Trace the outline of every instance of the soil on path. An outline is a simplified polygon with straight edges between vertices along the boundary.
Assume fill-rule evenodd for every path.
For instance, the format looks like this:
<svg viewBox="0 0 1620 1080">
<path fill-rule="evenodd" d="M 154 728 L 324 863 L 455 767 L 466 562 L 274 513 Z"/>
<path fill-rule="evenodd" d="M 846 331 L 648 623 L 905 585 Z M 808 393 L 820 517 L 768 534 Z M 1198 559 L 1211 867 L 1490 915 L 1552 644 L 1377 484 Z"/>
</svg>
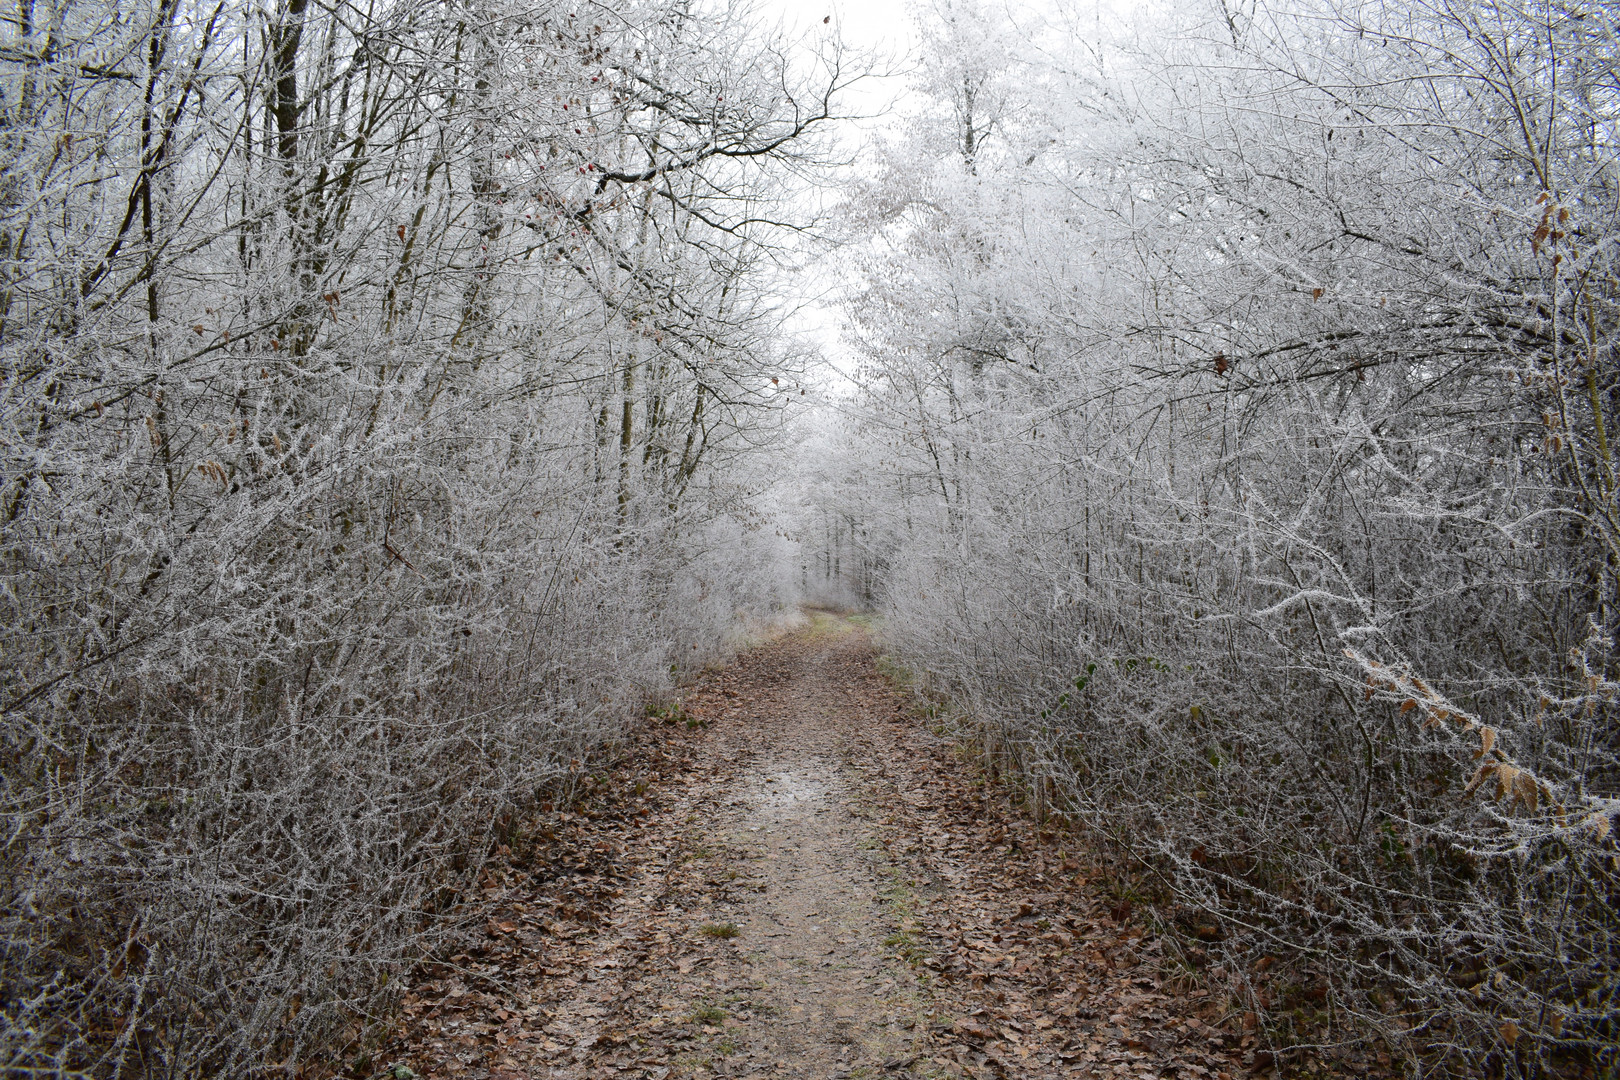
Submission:
<svg viewBox="0 0 1620 1080">
<path fill-rule="evenodd" d="M 385 1056 L 425 1077 L 483 1080 L 738 1076 L 831 1078 L 883 1076 L 1230 1077 L 1269 1065 L 1248 1034 L 1204 992 L 1168 983 L 1156 942 L 1126 923 L 1129 911 L 1101 897 L 1077 860 L 1020 813 L 946 740 L 928 732 L 879 672 L 866 631 L 847 620 L 819 614 L 810 628 L 748 653 L 686 694 L 680 713 L 642 731 L 569 810 L 550 812 L 513 845 L 508 867 L 486 878 L 477 932 L 453 955 L 421 972 L 406 998 L 404 1018 Z"/>
</svg>

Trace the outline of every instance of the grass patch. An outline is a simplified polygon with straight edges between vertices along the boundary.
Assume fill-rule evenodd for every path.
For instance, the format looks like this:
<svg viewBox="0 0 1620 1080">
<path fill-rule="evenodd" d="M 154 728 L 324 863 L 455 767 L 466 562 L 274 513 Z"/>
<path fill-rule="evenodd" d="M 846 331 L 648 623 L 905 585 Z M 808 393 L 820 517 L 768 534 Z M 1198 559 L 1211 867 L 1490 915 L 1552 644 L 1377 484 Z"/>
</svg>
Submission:
<svg viewBox="0 0 1620 1080">
<path fill-rule="evenodd" d="M 930 951 L 920 939 L 916 917 L 917 909 L 917 898 L 910 881 L 898 870 L 890 868 L 887 873 L 889 885 L 879 891 L 878 897 L 887 908 L 896 928 L 883 942 L 885 947 L 895 950 L 895 954 L 916 971 L 930 955 Z"/>
<path fill-rule="evenodd" d="M 811 624 L 804 636 L 810 640 L 817 640 L 842 637 L 854 630 L 844 618 L 826 611 L 811 611 Z"/>
<path fill-rule="evenodd" d="M 675 724 L 686 721 L 690 727 L 690 717 L 685 713 L 681 702 L 677 700 L 660 706 L 649 704 L 646 709 L 646 715 L 652 722 L 667 724 Z"/>
<path fill-rule="evenodd" d="M 902 690 L 910 689 L 914 684 L 914 677 L 911 671 L 886 654 L 878 656 L 875 661 L 878 672 L 895 687 Z"/>
<path fill-rule="evenodd" d="M 885 947 L 895 950 L 895 954 L 910 966 L 915 968 L 922 964 L 930 955 L 929 951 L 920 945 L 919 940 L 914 928 L 908 925 L 889 935 L 883 942 Z"/>
<path fill-rule="evenodd" d="M 726 923 L 706 924 L 700 928 L 700 933 L 707 937 L 714 939 L 727 940 L 740 936 L 740 929 L 734 923 Z"/>
</svg>

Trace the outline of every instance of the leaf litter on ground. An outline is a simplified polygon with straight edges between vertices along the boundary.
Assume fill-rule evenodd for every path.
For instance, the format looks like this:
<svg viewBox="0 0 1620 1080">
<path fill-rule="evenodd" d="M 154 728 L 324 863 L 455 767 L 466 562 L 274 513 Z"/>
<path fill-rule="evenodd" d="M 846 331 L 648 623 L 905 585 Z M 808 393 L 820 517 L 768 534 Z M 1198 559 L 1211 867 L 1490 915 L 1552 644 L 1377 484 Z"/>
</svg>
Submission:
<svg viewBox="0 0 1620 1080">
<path fill-rule="evenodd" d="M 592 768 L 598 777 L 571 806 L 543 808 L 469 902 L 479 914 L 457 949 L 414 973 L 393 1038 L 372 1060 L 401 1063 L 428 1080 L 710 1076 L 1231 1077 L 1270 1074 L 1278 1064 L 1248 1015 L 1168 962 L 1160 940 L 1132 919 L 1132 906 L 1100 887 L 1107 873 L 1074 842 L 1032 820 L 949 739 L 931 731 L 881 673 L 865 630 L 823 615 L 814 628 L 747 652 L 727 669 L 712 672 Z M 1290 1073 L 1336 1072 L 1309 1060 Z"/>
</svg>

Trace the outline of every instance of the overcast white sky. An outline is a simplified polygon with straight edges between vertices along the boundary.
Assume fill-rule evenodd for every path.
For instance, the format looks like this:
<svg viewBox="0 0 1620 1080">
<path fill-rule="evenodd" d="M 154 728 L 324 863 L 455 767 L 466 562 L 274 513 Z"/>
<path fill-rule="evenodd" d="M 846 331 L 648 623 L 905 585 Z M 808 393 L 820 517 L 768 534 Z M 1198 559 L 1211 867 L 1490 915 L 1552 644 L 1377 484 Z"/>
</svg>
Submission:
<svg viewBox="0 0 1620 1080">
<path fill-rule="evenodd" d="M 791 29 L 818 30 L 823 18 L 829 17 L 847 45 L 857 52 L 871 52 L 888 56 L 899 69 L 908 66 L 915 34 L 910 12 L 917 0 L 761 0 L 761 9 L 777 16 Z M 856 89 L 856 99 L 851 102 L 859 111 L 880 114 L 887 99 L 904 90 L 900 77 L 869 81 Z"/>
<path fill-rule="evenodd" d="M 761 10 L 781 19 L 786 29 L 809 33 L 820 32 L 822 19 L 829 16 L 852 53 L 872 55 L 881 74 L 858 83 L 844 98 L 845 111 L 863 118 L 847 125 L 844 136 L 851 155 L 861 144 L 897 130 L 899 123 L 915 111 L 915 103 L 906 100 L 913 70 L 917 64 L 918 16 L 930 11 L 937 0 L 758 0 Z M 853 361 L 840 341 L 843 319 L 837 300 L 842 262 L 823 258 L 791 286 L 796 294 L 788 299 L 805 305 L 789 323 L 789 331 L 815 343 L 831 367 L 821 385 L 833 390 L 841 383 L 840 374 L 853 370 Z M 1122 16 L 1154 6 L 1156 0 L 1091 0 L 1100 10 Z M 1031 13 L 1055 7 L 1049 0 L 1012 0 L 1007 5 L 1028 17 Z M 988 8 L 999 0 L 984 0 Z M 1180 0 L 1157 0 L 1172 5 Z"/>
<path fill-rule="evenodd" d="M 760 9 L 781 19 L 787 29 L 808 33 L 820 32 L 822 19 L 828 16 L 851 52 L 875 56 L 880 75 L 860 81 L 844 98 L 844 110 L 866 118 L 850 125 L 844 135 L 847 152 L 853 154 L 862 141 L 880 136 L 899 119 L 914 55 L 915 30 L 911 10 L 927 0 L 761 0 Z M 794 283 L 799 294 L 789 302 L 810 302 L 790 321 L 790 330 L 814 342 L 836 370 L 850 366 L 838 343 L 843 319 L 837 305 L 837 261 L 823 259 Z M 810 299 L 824 293 L 829 294 L 823 301 Z"/>
</svg>

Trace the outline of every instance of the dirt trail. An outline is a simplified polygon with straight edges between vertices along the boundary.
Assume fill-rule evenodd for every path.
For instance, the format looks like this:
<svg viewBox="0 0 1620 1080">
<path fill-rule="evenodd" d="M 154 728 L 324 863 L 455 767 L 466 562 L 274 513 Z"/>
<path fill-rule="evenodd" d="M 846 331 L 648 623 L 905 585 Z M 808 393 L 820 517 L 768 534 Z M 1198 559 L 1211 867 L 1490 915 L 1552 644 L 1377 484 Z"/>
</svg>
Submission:
<svg viewBox="0 0 1620 1080">
<path fill-rule="evenodd" d="M 689 810 L 725 849 L 708 858 L 723 865 L 721 880 L 737 874 L 742 887 L 692 913 L 720 934 L 737 927 L 736 948 L 719 953 L 710 977 L 718 985 L 747 989 L 754 1012 L 766 1020 L 740 1050 L 750 1067 L 799 1076 L 832 1077 L 902 1059 L 917 1018 L 906 973 L 884 955 L 892 922 L 877 891 L 886 863 L 861 814 L 861 793 L 849 776 L 845 757 L 854 731 L 873 722 L 873 702 L 848 683 L 848 651 L 856 642 L 823 626 L 823 643 L 790 658 L 786 679 L 725 709 L 734 721 L 720 725 L 702 755 L 723 764 L 731 796 L 715 807 L 700 794 Z"/>
<path fill-rule="evenodd" d="M 482 1080 L 743 1076 L 842 1078 L 885 1076 L 1231 1076 L 1269 1065 L 1250 1038 L 1201 991 L 1167 986 L 1157 944 L 1123 923 L 1129 912 L 1097 898 L 1075 860 L 1004 802 L 945 741 L 924 731 L 877 671 L 866 632 L 848 621 L 822 615 L 810 629 L 749 653 L 687 694 L 681 715 L 644 731 L 573 810 L 551 813 L 513 850 L 509 869 L 489 877 L 480 905 L 482 928 L 461 951 L 421 974 L 406 1000 L 406 1018 L 385 1054 L 422 1076 Z"/>
</svg>

